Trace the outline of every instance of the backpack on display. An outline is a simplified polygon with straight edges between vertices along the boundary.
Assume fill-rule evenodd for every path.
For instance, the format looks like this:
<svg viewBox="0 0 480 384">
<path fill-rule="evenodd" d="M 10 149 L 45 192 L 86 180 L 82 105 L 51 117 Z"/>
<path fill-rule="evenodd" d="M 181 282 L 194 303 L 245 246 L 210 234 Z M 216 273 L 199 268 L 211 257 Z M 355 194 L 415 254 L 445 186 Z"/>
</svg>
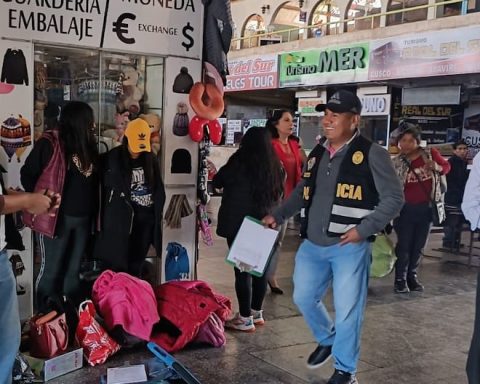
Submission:
<svg viewBox="0 0 480 384">
<path fill-rule="evenodd" d="M 165 263 L 165 281 L 176 280 L 184 280 L 188 279 L 190 270 L 189 263 L 189 259 L 188 254 L 186 250 L 181 244 L 175 242 L 171 242 L 166 246 L 167 253 Z"/>
</svg>

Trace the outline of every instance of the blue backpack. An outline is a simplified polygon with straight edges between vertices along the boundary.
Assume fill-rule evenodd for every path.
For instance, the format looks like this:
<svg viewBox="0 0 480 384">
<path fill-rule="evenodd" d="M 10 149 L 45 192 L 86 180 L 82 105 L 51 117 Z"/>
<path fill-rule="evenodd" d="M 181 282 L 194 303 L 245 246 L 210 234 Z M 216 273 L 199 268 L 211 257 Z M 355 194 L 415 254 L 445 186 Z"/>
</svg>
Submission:
<svg viewBox="0 0 480 384">
<path fill-rule="evenodd" d="M 165 263 L 165 281 L 176 280 L 187 280 L 189 277 L 190 268 L 189 265 L 189 259 L 188 254 L 186 250 L 181 244 L 175 242 L 171 242 L 166 246 L 167 253 Z"/>
</svg>

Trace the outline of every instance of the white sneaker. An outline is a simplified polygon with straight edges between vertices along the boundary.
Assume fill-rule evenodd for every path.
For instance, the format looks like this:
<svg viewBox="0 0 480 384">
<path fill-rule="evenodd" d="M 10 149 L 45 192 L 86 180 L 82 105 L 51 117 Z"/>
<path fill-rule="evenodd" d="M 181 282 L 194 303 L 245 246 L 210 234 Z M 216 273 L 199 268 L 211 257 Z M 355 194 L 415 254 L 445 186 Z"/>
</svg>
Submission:
<svg viewBox="0 0 480 384">
<path fill-rule="evenodd" d="M 231 329 L 247 332 L 253 332 L 255 331 L 255 327 L 253 319 L 253 316 L 246 317 L 242 317 L 238 312 L 231 320 L 227 320 L 225 323 L 225 327 Z"/>
<path fill-rule="evenodd" d="M 256 325 L 264 325 L 265 323 L 265 321 L 263 317 L 263 310 L 257 310 L 251 309 L 251 311 L 253 319 L 253 323 Z"/>
</svg>

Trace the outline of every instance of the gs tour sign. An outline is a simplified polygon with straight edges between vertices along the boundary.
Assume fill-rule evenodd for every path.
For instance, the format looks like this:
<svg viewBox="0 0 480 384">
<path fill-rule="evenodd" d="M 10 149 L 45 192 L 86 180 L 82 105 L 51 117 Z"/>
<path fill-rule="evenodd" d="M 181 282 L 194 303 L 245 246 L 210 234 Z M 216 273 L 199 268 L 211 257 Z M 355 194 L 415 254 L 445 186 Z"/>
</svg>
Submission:
<svg viewBox="0 0 480 384">
<path fill-rule="evenodd" d="M 227 77 L 227 82 L 225 92 L 266 89 L 273 89 L 277 88 L 278 81 L 277 62 L 277 55 L 264 55 L 260 57 L 251 57 L 229 60 L 229 74 Z"/>
</svg>

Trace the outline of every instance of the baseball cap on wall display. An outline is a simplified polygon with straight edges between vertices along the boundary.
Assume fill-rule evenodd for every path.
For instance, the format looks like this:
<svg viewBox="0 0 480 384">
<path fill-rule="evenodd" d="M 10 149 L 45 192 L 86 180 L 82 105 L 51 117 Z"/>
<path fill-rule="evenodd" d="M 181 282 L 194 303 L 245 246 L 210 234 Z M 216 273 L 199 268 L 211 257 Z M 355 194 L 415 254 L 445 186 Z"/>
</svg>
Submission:
<svg viewBox="0 0 480 384">
<path fill-rule="evenodd" d="M 151 133 L 150 128 L 147 122 L 142 119 L 138 118 L 134 120 L 129 122 L 125 131 L 125 135 L 128 140 L 128 145 L 130 149 L 133 153 L 147 152 L 151 152 L 151 148 L 150 139 Z"/>
<path fill-rule="evenodd" d="M 362 106 L 360 99 L 353 93 L 349 91 L 345 90 L 339 90 L 332 95 L 326 104 L 318 104 L 315 108 L 317 112 L 323 112 L 327 109 L 335 113 L 344 113 L 348 112 L 359 115 L 361 114 Z"/>
<path fill-rule="evenodd" d="M 171 174 L 189 174 L 192 172 L 192 168 L 191 155 L 188 150 L 181 148 L 174 151 L 172 155 L 171 166 Z"/>
</svg>

